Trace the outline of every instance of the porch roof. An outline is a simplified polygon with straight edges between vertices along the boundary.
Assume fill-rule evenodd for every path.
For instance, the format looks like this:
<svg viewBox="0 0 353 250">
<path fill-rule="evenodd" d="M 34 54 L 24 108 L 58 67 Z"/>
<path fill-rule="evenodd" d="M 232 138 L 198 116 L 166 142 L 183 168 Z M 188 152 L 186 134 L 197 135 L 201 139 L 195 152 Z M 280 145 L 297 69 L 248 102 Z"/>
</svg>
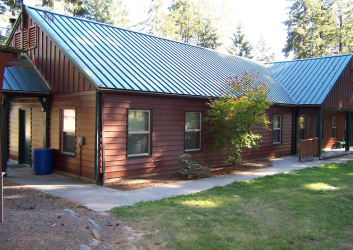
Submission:
<svg viewBox="0 0 353 250">
<path fill-rule="evenodd" d="M 150 93 L 157 93 L 209 97 L 219 97 L 229 76 L 243 74 L 245 69 L 248 72 L 259 72 L 262 76 L 257 80 L 266 83 L 270 90 L 269 96 L 273 102 L 278 103 L 294 104 L 292 98 L 276 80 L 270 71 L 263 64 L 250 60 L 208 49 L 124 29 L 98 22 L 55 13 L 38 8 L 26 6 L 26 12 L 85 77 L 90 83 L 98 89 L 123 90 Z"/>
<path fill-rule="evenodd" d="M 17 66 L 15 62 L 13 66 L 6 66 L 4 71 L 3 90 L 4 93 L 9 92 L 17 92 L 40 93 L 50 93 L 50 88 L 44 80 L 40 74 L 25 57 L 22 57 L 22 62 Z"/>
<path fill-rule="evenodd" d="M 277 62 L 268 64 L 268 68 L 273 74 L 276 79 L 286 90 L 297 104 L 322 104 L 341 75 L 349 62 L 352 58 L 353 54 L 340 55 L 323 57 L 289 61 Z"/>
</svg>

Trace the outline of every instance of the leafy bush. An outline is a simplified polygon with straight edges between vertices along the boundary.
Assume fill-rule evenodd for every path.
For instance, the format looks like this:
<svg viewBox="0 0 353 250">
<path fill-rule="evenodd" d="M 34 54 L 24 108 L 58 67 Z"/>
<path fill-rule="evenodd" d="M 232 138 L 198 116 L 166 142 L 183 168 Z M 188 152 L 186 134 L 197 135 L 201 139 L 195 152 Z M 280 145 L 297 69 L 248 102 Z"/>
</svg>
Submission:
<svg viewBox="0 0 353 250">
<path fill-rule="evenodd" d="M 178 159 L 178 162 L 183 164 L 184 166 L 185 167 L 180 170 L 180 172 L 183 176 L 187 176 L 190 179 L 208 178 L 210 177 L 209 170 L 210 172 L 210 168 L 206 166 L 203 162 L 193 162 L 188 160 L 191 156 L 188 154 L 179 154 L 181 155 L 177 155 Z"/>
</svg>

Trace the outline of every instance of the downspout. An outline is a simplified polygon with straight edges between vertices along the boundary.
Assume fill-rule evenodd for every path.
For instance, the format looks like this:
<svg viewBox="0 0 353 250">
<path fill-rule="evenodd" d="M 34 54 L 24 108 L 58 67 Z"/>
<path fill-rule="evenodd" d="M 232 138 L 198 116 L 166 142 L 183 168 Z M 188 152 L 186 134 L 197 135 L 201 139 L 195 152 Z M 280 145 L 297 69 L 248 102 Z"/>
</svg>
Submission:
<svg viewBox="0 0 353 250">
<path fill-rule="evenodd" d="M 104 124 L 104 109 L 105 99 L 105 95 L 106 94 L 102 93 L 101 108 L 101 113 L 102 135 L 102 168 L 101 183 L 102 187 L 104 185 L 105 177 L 105 141 Z"/>
<path fill-rule="evenodd" d="M 99 115 L 99 97 L 98 90 L 96 90 L 96 99 L 95 122 L 95 166 L 94 177 L 96 182 L 98 179 L 99 166 L 98 165 L 99 161 L 98 160 L 99 154 L 98 156 L 99 148 L 99 132 L 98 134 L 99 126 L 99 121 L 98 123 Z"/>
</svg>

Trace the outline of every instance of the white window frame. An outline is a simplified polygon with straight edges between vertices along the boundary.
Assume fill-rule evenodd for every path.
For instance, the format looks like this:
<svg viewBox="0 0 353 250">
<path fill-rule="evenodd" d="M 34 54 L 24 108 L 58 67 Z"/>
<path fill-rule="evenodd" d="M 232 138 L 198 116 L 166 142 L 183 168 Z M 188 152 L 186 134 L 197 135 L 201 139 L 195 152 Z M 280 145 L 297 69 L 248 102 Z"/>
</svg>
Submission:
<svg viewBox="0 0 353 250">
<path fill-rule="evenodd" d="M 186 111 L 185 113 L 184 136 L 184 150 L 185 152 L 200 151 L 202 147 L 201 145 L 202 139 L 201 133 L 202 129 L 202 122 L 201 124 L 202 118 L 202 112 L 200 111 Z M 190 149 L 186 149 L 186 133 L 188 133 L 189 132 L 199 132 L 199 148 Z M 199 125 L 199 129 L 186 129 L 186 114 L 189 113 L 195 113 L 199 114 L 199 120 L 200 124 Z"/>
<path fill-rule="evenodd" d="M 275 131 L 280 131 L 279 134 L 279 142 L 274 142 L 274 137 L 273 140 L 273 144 L 281 144 L 282 142 L 282 116 L 280 115 L 273 115 L 273 122 L 275 117 L 279 117 L 279 128 L 274 128 L 274 127 L 272 128 L 274 132 Z"/>
<path fill-rule="evenodd" d="M 337 139 L 337 117 L 332 117 L 331 126 L 331 135 L 332 139 Z M 335 135 L 336 136 L 332 137 L 332 130 L 335 129 Z"/>
<path fill-rule="evenodd" d="M 128 109 L 127 115 L 128 123 L 129 121 L 129 112 L 131 111 L 136 112 L 144 112 L 148 113 L 148 131 L 129 131 L 128 126 L 127 129 L 128 130 L 127 137 L 127 148 L 128 146 L 129 135 L 138 134 L 148 134 L 147 153 L 133 154 L 128 154 L 128 147 L 127 150 L 127 157 L 129 158 L 143 156 L 150 156 L 152 155 L 151 150 L 151 110 L 135 109 Z"/>
<path fill-rule="evenodd" d="M 69 155 L 74 156 L 76 152 L 75 153 L 76 149 L 76 108 L 60 108 L 60 153 L 67 155 Z M 75 129 L 74 131 L 70 131 L 64 130 L 64 110 L 74 110 L 75 114 Z M 75 149 L 74 152 L 70 152 L 64 151 L 64 132 L 74 132 L 75 136 L 74 134 L 75 139 L 74 146 Z"/>
</svg>

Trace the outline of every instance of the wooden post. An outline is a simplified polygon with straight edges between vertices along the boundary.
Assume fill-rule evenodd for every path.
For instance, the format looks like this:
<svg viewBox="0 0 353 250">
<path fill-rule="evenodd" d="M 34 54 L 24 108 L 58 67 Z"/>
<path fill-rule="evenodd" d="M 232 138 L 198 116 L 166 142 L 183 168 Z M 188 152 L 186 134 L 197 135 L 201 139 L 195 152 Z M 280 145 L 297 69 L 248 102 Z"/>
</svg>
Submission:
<svg viewBox="0 0 353 250">
<path fill-rule="evenodd" d="M 319 140 L 318 141 L 318 157 L 322 156 L 321 155 L 322 141 L 322 126 L 323 114 L 323 110 L 321 107 L 319 108 L 314 109 L 316 117 L 316 136 Z"/>
<path fill-rule="evenodd" d="M 5 173 L 0 172 L 0 191 L 1 189 L 0 196 L 0 223 L 3 223 L 3 174 Z"/>
<path fill-rule="evenodd" d="M 314 156 L 316 159 L 317 147 L 317 138 L 315 138 L 314 141 Z"/>
<path fill-rule="evenodd" d="M 303 140 L 298 141 L 300 142 L 300 148 L 299 157 L 299 161 L 302 161 L 303 151 Z"/>
<path fill-rule="evenodd" d="M 346 114 L 346 128 L 345 141 L 345 151 L 350 151 L 350 147 L 352 143 L 351 144 L 351 139 L 352 133 L 351 135 L 352 125 L 351 127 L 352 123 L 351 116 L 352 118 L 352 113 L 351 111 L 347 111 Z"/>
</svg>

